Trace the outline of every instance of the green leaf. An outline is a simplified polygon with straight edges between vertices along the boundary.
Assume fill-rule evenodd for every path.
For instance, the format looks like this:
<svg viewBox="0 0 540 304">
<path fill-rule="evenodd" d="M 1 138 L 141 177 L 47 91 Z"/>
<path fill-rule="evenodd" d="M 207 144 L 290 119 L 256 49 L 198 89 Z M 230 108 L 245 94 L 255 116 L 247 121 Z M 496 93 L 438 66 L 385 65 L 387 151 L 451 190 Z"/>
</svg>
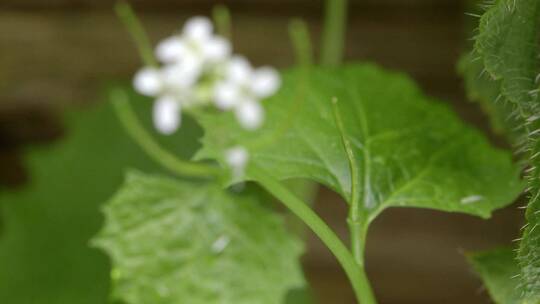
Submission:
<svg viewBox="0 0 540 304">
<path fill-rule="evenodd" d="M 458 71 L 464 79 L 466 91 L 468 95 L 469 100 L 478 102 L 482 109 L 489 117 L 492 129 L 497 133 L 505 136 L 512 143 L 516 142 L 521 135 L 520 120 L 511 114 L 516 112 L 516 105 L 508 102 L 506 98 L 501 98 L 500 89 L 500 81 L 493 80 L 490 76 L 484 69 L 483 62 L 480 56 L 474 52 L 466 55 L 462 56 L 458 64 Z"/>
<path fill-rule="evenodd" d="M 482 56 L 485 68 L 494 79 L 501 81 L 501 92 L 505 98 L 515 103 L 520 103 L 531 99 L 531 92 L 538 87 L 534 80 L 539 72 L 539 46 L 538 41 L 540 30 L 540 0 L 498 0 L 482 17 L 480 21 L 479 33 L 476 39 L 475 50 Z"/>
<path fill-rule="evenodd" d="M 475 270 L 481 277 L 490 295 L 496 304 L 523 304 L 520 298 L 520 291 L 518 287 L 519 280 L 517 276 L 519 272 L 519 268 L 516 262 L 514 252 L 510 249 L 499 249 L 491 251 L 479 253 L 475 253 L 468 256 L 468 260 L 473 266 Z"/>
<path fill-rule="evenodd" d="M 102 216 L 99 211 L 99 205 L 111 196 L 122 181 L 125 167 L 135 167 L 151 172 L 160 170 L 130 139 L 120 125 L 110 104 L 102 103 L 87 110 L 70 112 L 65 119 L 67 130 L 65 138 L 48 146 L 31 148 L 25 156 L 26 164 L 29 171 L 30 183 L 20 191 L 1 191 L 0 196 L 0 206 L 4 231 L 0 237 L 0 302 L 14 304 L 108 304 L 110 267 L 106 256 L 99 251 L 88 246 L 89 239 L 98 231 L 102 223 Z M 162 143 L 176 153 L 189 157 L 197 147 L 196 139 L 202 132 L 191 121 L 185 120 L 180 133 L 167 138 L 161 138 Z M 146 126 L 151 131 L 151 101 L 133 94 L 131 98 Z"/>
<path fill-rule="evenodd" d="M 540 0 L 499 0 L 493 4 L 481 18 L 479 32 L 475 46 L 475 51 L 481 56 L 485 68 L 493 78 L 500 81 L 502 97 L 512 102 L 516 106 L 519 117 L 519 130 L 521 137 L 518 143 L 520 150 L 528 152 L 526 157 L 530 168 L 527 171 L 530 199 L 526 215 L 528 223 L 523 236 L 518 256 L 521 269 L 521 282 L 520 287 L 523 291 L 525 301 L 529 303 L 540 303 L 540 233 L 538 228 L 540 221 L 540 98 L 536 79 L 540 73 Z"/>
<path fill-rule="evenodd" d="M 305 285 L 298 257 L 303 249 L 298 239 L 287 232 L 282 219 L 252 197 L 230 194 L 213 184 L 199 184 L 131 173 L 122 188 L 105 207 L 106 224 L 94 242 L 111 256 L 113 264 L 112 274 L 115 298 L 122 299 L 131 304 L 213 303 L 250 304 L 283 303 L 289 289 L 300 288 Z"/>
<path fill-rule="evenodd" d="M 237 145 L 245 145 L 251 153 L 250 166 L 261 168 L 274 177 L 282 180 L 297 177 L 307 178 L 321 183 L 337 191 L 349 202 L 351 195 L 351 177 L 346 154 L 332 114 L 331 99 L 337 96 L 346 136 L 352 144 L 360 172 L 360 195 L 363 199 L 362 210 L 371 220 L 384 209 L 391 206 L 420 207 L 459 212 L 488 217 L 491 211 L 512 202 L 522 189 L 519 179 L 519 168 L 513 165 L 510 154 L 493 148 L 480 133 L 461 122 L 447 106 L 425 97 L 411 80 L 404 75 L 385 71 L 375 66 L 355 64 L 336 69 L 312 68 L 306 84 L 308 90 L 304 97 L 298 96 L 297 83 L 302 83 L 302 71 L 290 70 L 283 74 L 283 87 L 277 95 L 265 101 L 267 112 L 265 126 L 258 132 L 242 131 L 230 113 L 206 116 L 201 119 L 204 130 L 203 147 L 197 158 L 215 158 L 222 162 L 224 149 Z"/>
<path fill-rule="evenodd" d="M 531 114 L 528 119 L 527 129 L 529 132 L 527 135 L 527 146 L 529 149 L 529 167 L 526 171 L 526 178 L 528 182 L 529 201 L 526 213 L 526 218 L 527 222 L 520 245 L 518 257 L 521 268 L 521 286 L 524 291 L 525 297 L 530 303 L 540 303 L 540 101 L 538 101 L 532 109 Z"/>
</svg>

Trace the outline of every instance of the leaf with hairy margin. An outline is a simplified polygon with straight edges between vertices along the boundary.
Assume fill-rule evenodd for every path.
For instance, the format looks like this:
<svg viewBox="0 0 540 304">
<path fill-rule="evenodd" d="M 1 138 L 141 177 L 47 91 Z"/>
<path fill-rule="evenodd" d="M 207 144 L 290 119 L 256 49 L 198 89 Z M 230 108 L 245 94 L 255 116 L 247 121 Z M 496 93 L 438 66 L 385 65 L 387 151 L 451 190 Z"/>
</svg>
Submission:
<svg viewBox="0 0 540 304">
<path fill-rule="evenodd" d="M 466 257 L 482 279 L 491 297 L 496 304 L 524 304 L 521 300 L 521 292 L 518 288 L 519 279 L 516 276 L 520 271 L 515 259 L 515 253 L 510 249 L 499 249 L 490 251 L 470 254 Z"/>
<path fill-rule="evenodd" d="M 283 303 L 290 289 L 301 288 L 305 284 L 299 260 L 304 247 L 297 238 L 286 231 L 283 220 L 254 197 L 249 197 L 228 193 L 216 184 L 191 183 L 136 173 L 132 173 L 127 176 L 125 184 L 105 206 L 106 224 L 93 243 L 107 252 L 112 259 L 113 296 L 132 304 L 170 304 L 179 303 L 202 304 L 212 303 L 251 304 L 274 304 Z"/>
<path fill-rule="evenodd" d="M 528 182 L 528 186 L 529 200 L 526 215 L 527 224 L 523 234 L 518 256 L 521 269 L 521 286 L 524 291 L 525 298 L 529 303 L 540 304 L 540 118 L 540 101 L 537 100 L 531 109 L 527 129 L 529 131 L 526 144 L 529 149 L 529 167 L 526 171 L 526 178 Z M 538 117 L 534 120 L 531 120 L 532 117 Z"/>
<path fill-rule="evenodd" d="M 512 163 L 510 153 L 493 148 L 479 132 L 467 126 L 446 106 L 424 96 L 413 82 L 404 75 L 385 71 L 373 65 L 365 64 L 355 64 L 339 68 L 312 68 L 308 76 L 295 69 L 283 73 L 283 86 L 278 94 L 266 100 L 267 114 L 265 125 L 256 132 L 243 131 L 230 113 L 204 115 L 200 121 L 205 131 L 202 150 L 198 152 L 197 158 L 214 158 L 224 164 L 223 150 L 238 145 L 246 146 L 251 155 L 249 166 L 263 170 L 277 179 L 306 178 L 319 182 L 337 191 L 349 202 L 351 197 L 351 180 L 348 162 L 332 113 L 331 99 L 337 96 L 347 138 L 351 141 L 361 176 L 359 194 L 363 198 L 362 211 L 371 220 L 385 208 L 394 206 L 430 208 L 445 211 L 462 212 L 487 218 L 493 210 L 509 204 L 521 191 L 522 185 L 519 179 L 519 169 Z M 305 78 L 306 98 L 299 98 L 297 83 L 301 83 Z"/>
<path fill-rule="evenodd" d="M 500 98 L 500 81 L 493 80 L 484 69 L 483 62 L 479 56 L 473 52 L 462 56 L 459 61 L 458 66 L 458 71 L 464 80 L 465 87 L 469 100 L 476 102 L 480 105 L 483 111 L 488 115 L 492 129 L 497 133 L 505 136 L 511 142 L 516 142 L 520 135 L 519 120 L 511 113 L 515 113 L 515 105 L 509 102 L 504 98 Z"/>
<path fill-rule="evenodd" d="M 539 60 L 538 56 L 540 48 L 538 41 L 540 30 L 540 0 L 497 0 L 486 12 L 481 18 L 479 28 L 479 33 L 476 39 L 475 50 L 483 59 L 485 68 L 494 80 L 501 80 L 501 92 L 505 98 L 514 103 L 522 103 L 531 99 L 530 92 L 538 87 L 534 80 L 539 72 Z"/>
<path fill-rule="evenodd" d="M 530 197 L 526 217 L 528 223 L 522 238 L 518 256 L 521 272 L 521 282 L 520 287 L 523 291 L 524 300 L 528 303 L 540 303 L 540 228 L 540 175 L 540 98 L 536 79 L 540 73 L 540 0 L 498 0 L 492 5 L 481 18 L 479 30 L 475 45 L 475 50 L 482 58 L 484 67 L 489 73 L 493 79 L 500 81 L 500 89 L 502 97 L 513 103 L 517 109 L 521 136 L 517 143 L 520 151 L 527 151 L 526 157 L 529 167 L 527 171 L 528 188 Z"/>
</svg>

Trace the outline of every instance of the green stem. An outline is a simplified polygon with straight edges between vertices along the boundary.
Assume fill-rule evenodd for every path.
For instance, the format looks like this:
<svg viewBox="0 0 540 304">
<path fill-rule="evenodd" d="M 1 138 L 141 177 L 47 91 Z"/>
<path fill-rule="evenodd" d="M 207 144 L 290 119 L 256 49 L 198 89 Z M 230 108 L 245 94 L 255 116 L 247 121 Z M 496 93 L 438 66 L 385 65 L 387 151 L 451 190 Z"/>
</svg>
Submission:
<svg viewBox="0 0 540 304">
<path fill-rule="evenodd" d="M 305 22 L 299 19 L 294 19 L 289 25 L 289 33 L 294 49 L 296 57 L 296 62 L 298 66 L 298 76 L 296 82 L 294 101 L 287 111 L 288 115 L 278 127 L 272 132 L 269 135 L 261 137 L 257 140 L 251 143 L 249 148 L 254 149 L 272 144 L 276 141 L 276 139 L 284 135 L 287 130 L 291 128 L 295 121 L 295 117 L 301 115 L 301 111 L 305 101 L 308 88 L 309 74 L 310 69 L 313 63 L 312 46 L 309 33 L 308 28 Z"/>
<path fill-rule="evenodd" d="M 215 23 L 218 34 L 228 39 L 228 40 L 232 40 L 231 17 L 230 12 L 225 5 L 218 5 L 213 8 L 213 12 L 212 12 L 214 23 Z"/>
<path fill-rule="evenodd" d="M 313 52 L 309 29 L 307 25 L 303 20 L 299 19 L 293 19 L 289 25 L 289 35 L 293 44 L 295 55 L 297 65 L 305 70 L 310 68 L 313 64 Z"/>
<path fill-rule="evenodd" d="M 325 17 L 322 41 L 321 65 L 336 66 L 341 63 L 343 55 L 345 42 L 345 31 L 347 19 L 347 0 L 326 0 L 325 9 Z"/>
<path fill-rule="evenodd" d="M 343 268 L 351 283 L 355 293 L 358 302 L 364 304 L 372 304 L 376 303 L 363 267 L 359 267 L 349 251 L 339 238 L 316 213 L 278 181 L 262 170 L 257 168 L 252 167 L 249 171 L 249 176 L 255 179 L 261 186 L 278 199 L 297 216 L 315 233 L 334 255 Z"/>
<path fill-rule="evenodd" d="M 118 117 L 127 132 L 148 155 L 164 167 L 179 175 L 184 176 L 203 178 L 210 178 L 219 176 L 221 171 L 216 167 L 210 165 L 181 160 L 162 148 L 155 142 L 150 134 L 144 129 L 130 105 L 128 95 L 122 90 L 116 89 L 111 92 L 111 98 Z"/>
<path fill-rule="evenodd" d="M 349 213 L 347 221 L 349 226 L 351 249 L 356 262 L 362 268 L 364 264 L 364 247 L 366 226 L 361 215 L 360 200 L 360 174 L 352 146 L 345 132 L 345 128 L 340 113 L 338 104 L 338 100 L 335 96 L 332 100 L 332 106 L 334 117 L 348 160 L 351 179 L 351 193 Z"/>
<path fill-rule="evenodd" d="M 131 7 L 128 3 L 123 1 L 119 1 L 115 6 L 115 10 L 117 15 L 122 22 L 123 23 L 133 39 L 141 57 L 144 63 L 149 66 L 156 66 L 158 65 L 153 53 L 149 39 L 144 28 Z"/>
</svg>

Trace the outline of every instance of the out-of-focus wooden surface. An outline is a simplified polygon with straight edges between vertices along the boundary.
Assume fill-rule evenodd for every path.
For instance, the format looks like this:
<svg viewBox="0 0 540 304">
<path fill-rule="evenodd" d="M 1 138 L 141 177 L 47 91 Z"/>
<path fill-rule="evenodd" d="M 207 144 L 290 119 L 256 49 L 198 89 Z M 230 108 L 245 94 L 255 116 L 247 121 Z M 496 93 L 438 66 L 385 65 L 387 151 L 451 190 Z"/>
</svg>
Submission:
<svg viewBox="0 0 540 304">
<path fill-rule="evenodd" d="M 110 0 L 0 0 L 0 184 L 19 185 L 24 182 L 24 172 L 17 150 L 30 142 L 45 142 L 60 135 L 62 130 L 55 122 L 51 109 L 67 104 L 92 102 L 104 80 L 130 77 L 140 64 L 131 41 L 113 14 Z M 397 209 L 387 210 L 373 225 L 368 241 L 368 271 L 381 303 L 395 304 L 450 303 L 489 303 L 479 281 L 465 263 L 463 252 L 508 244 L 517 236 L 522 216 L 515 205 L 496 213 L 492 220 L 485 221 L 462 215 L 441 213 L 427 210 Z M 348 60 L 367 60 L 411 74 L 429 94 L 446 99 L 470 123 L 488 131 L 486 119 L 476 106 L 465 101 L 461 82 L 455 72 L 455 64 L 469 37 L 463 25 L 466 21 L 464 4 L 457 0 L 357 0 L 351 5 L 346 56 Z M 271 64 L 284 68 L 294 62 L 287 34 L 287 22 L 293 17 L 304 17 L 309 23 L 316 46 L 321 28 L 322 1 L 306 0 L 233 0 L 224 2 L 233 10 L 235 51 L 245 54 L 256 64 Z M 354 303 L 352 292 L 344 275 L 331 255 L 314 236 L 309 235 L 309 253 L 304 257 L 308 276 L 320 304 Z M 178 29 L 187 16 L 206 13 L 219 1 L 207 0 L 133 0 L 154 42 Z M 346 207 L 336 194 L 321 188 L 315 208 L 346 240 Z"/>
</svg>

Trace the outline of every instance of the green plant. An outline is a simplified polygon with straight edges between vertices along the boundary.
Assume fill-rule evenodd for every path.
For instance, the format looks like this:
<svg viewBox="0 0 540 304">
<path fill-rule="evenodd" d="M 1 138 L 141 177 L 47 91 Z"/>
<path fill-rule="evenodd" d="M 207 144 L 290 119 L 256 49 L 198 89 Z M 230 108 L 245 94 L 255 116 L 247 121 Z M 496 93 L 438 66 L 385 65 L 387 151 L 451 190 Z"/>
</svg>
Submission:
<svg viewBox="0 0 540 304">
<path fill-rule="evenodd" d="M 492 115 L 496 127 L 515 145 L 517 154 L 522 158 L 526 178 L 528 185 L 526 191 L 529 200 L 526 213 L 527 223 L 524 227 L 516 257 L 509 253 L 502 254 L 499 250 L 472 258 L 472 262 L 480 271 L 497 303 L 540 303 L 540 233 L 538 227 L 540 223 L 540 101 L 538 77 L 540 70 L 539 60 L 540 52 L 539 44 L 540 24 L 540 2 L 535 0 L 526 0 L 516 1 L 500 0 L 486 5 L 486 10 L 481 19 L 472 54 L 462 60 L 460 69 L 466 80 L 470 95 L 484 105 Z M 514 286 L 514 288 L 497 288 L 502 285 Z"/>
<path fill-rule="evenodd" d="M 367 63 L 342 63 L 347 1 L 328 1 L 320 64 L 316 65 L 306 25 L 298 19 L 290 23 L 291 40 L 297 57 L 297 66 L 276 73 L 272 68 L 253 69 L 242 59 L 231 57 L 229 44 L 224 38 L 232 35 L 228 10 L 218 6 L 213 14 L 220 36 L 211 35 L 207 20 L 194 18 L 185 31 L 159 45 L 156 60 L 143 28 L 128 5 L 120 2 L 116 10 L 133 36 L 145 66 L 134 79 L 136 91 L 156 98 L 153 122 L 157 130 L 170 136 L 159 136 L 150 129 L 148 99 L 121 85 L 111 87 L 109 97 L 119 121 L 134 142 L 129 142 L 123 134 L 112 134 L 109 141 L 101 143 L 89 126 L 99 125 L 105 133 L 116 123 L 108 109 L 106 121 L 88 115 L 87 121 L 72 120 L 76 136 L 56 151 L 63 156 L 57 159 L 48 153 L 36 154 L 44 163 L 36 172 L 36 178 L 67 165 L 60 176 L 62 183 L 95 184 L 87 189 L 88 208 L 95 208 L 119 183 L 119 173 L 128 166 L 138 168 L 128 173 L 122 186 L 103 207 L 105 222 L 90 244 L 108 254 L 111 264 L 110 273 L 102 255 L 85 244 L 101 222 L 96 213 L 82 236 L 72 230 L 68 236 L 62 231 L 81 218 L 71 205 L 56 209 L 50 216 L 58 220 L 58 226 L 40 232 L 40 212 L 49 213 L 45 203 L 31 213 L 25 202 L 62 196 L 76 199 L 80 193 L 65 193 L 46 177 L 31 194 L 6 197 L 23 203 L 2 204 L 8 223 L 7 237 L 0 245 L 0 294 L 13 303 L 30 302 L 43 296 L 55 303 L 105 303 L 110 292 L 113 300 L 133 304 L 160 303 L 296 303 L 293 294 L 308 294 L 299 259 L 303 251 L 302 234 L 295 232 L 271 203 L 274 197 L 322 240 L 346 272 L 359 304 L 377 303 L 365 271 L 364 254 L 370 223 L 388 207 L 427 208 L 488 218 L 493 210 L 509 205 L 523 190 L 519 166 L 513 163 L 510 153 L 492 147 L 480 132 L 462 122 L 445 104 L 424 95 L 409 77 Z M 21 288 L 32 281 L 28 276 L 37 267 L 41 279 L 50 280 L 50 268 L 62 269 L 63 260 L 54 255 L 55 265 L 38 265 L 46 236 L 53 235 L 55 244 L 62 247 L 62 239 L 70 237 L 85 245 L 62 249 L 62 256 L 82 255 L 85 259 L 71 261 L 88 280 L 106 282 L 92 290 L 75 289 L 69 293 L 49 285 L 25 294 Z M 337 192 L 348 205 L 349 244 L 345 244 L 310 207 L 307 188 L 313 183 L 321 184 Z M 537 241 L 534 230 L 537 213 L 533 208 L 528 217 L 533 224 L 526 232 L 521 252 L 526 298 L 535 298 L 534 260 Z M 492 254 L 472 255 L 471 259 L 493 289 L 505 282 L 498 274 L 515 271 L 517 264 L 493 269 L 489 266 L 509 258 L 507 250 Z M 478 96 L 497 96 L 500 92 L 509 99 L 529 97 L 520 90 L 531 82 L 519 82 L 519 90 L 502 75 L 497 83 L 485 82 Z M 508 130 L 505 110 L 486 102 L 501 130 Z M 537 108 L 528 102 L 517 110 L 530 122 Z M 74 273 L 66 268 L 58 277 L 68 287 Z M 479 39 L 476 51 L 489 59 L 482 45 L 492 45 Z M 82 155 L 80 149 L 96 145 L 101 149 Z M 159 174 L 142 152 L 167 172 Z M 462 62 L 462 70 L 474 71 L 470 60 Z M 534 189 L 538 184 L 533 169 L 529 183 Z M 535 149 L 539 145 L 528 136 L 526 146 Z M 111 174 L 103 181 L 96 177 L 105 171 Z M 517 123 L 533 134 L 530 123 Z M 112 158 L 106 159 L 110 149 L 118 149 Z M 35 242 L 35 248 L 26 248 L 27 240 Z M 470 87 L 475 89 L 476 81 L 468 77 Z M 503 74 L 512 67 L 496 67 Z M 516 296 L 503 295 L 495 299 L 510 299 Z M 508 78 L 522 79 L 522 73 Z"/>
</svg>

